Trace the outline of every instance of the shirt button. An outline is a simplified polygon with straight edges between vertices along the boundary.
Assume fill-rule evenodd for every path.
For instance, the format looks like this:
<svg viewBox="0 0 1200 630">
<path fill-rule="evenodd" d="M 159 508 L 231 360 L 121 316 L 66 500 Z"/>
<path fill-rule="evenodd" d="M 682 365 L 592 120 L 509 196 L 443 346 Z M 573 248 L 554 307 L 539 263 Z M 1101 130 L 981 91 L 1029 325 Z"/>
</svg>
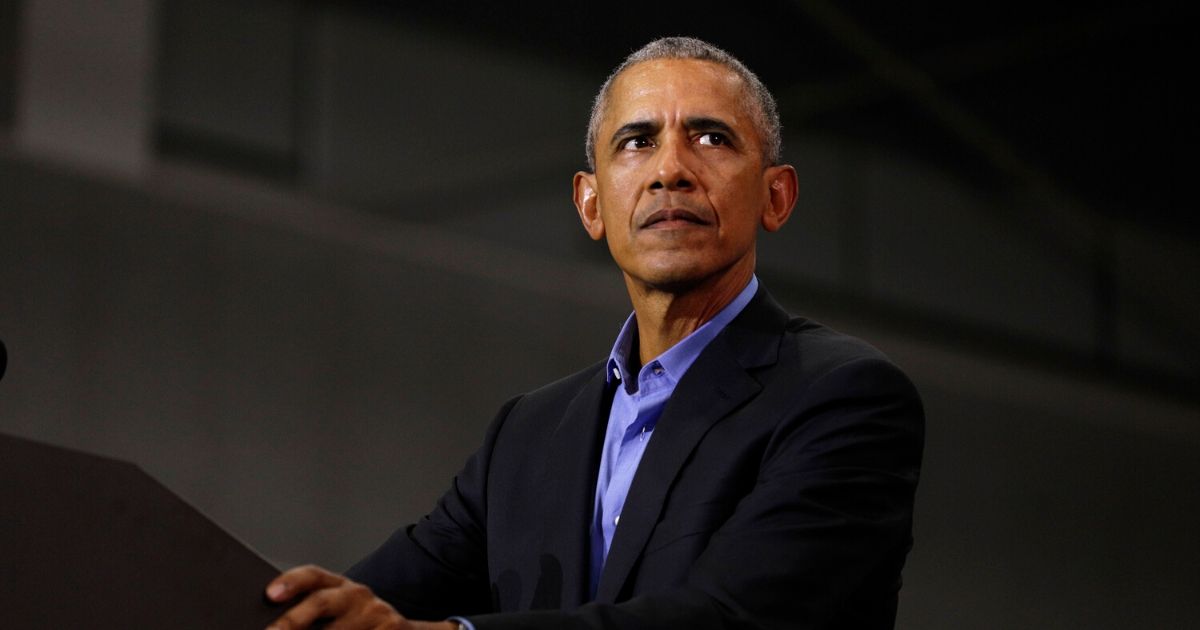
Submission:
<svg viewBox="0 0 1200 630">
<path fill-rule="evenodd" d="M 618 526 L 619 525 L 620 515 L 617 515 L 614 519 L 614 526 Z"/>
<path fill-rule="evenodd" d="M 664 368 L 659 365 L 655 365 L 653 369 L 653 373 L 656 375 L 660 375 L 664 372 Z"/>
</svg>

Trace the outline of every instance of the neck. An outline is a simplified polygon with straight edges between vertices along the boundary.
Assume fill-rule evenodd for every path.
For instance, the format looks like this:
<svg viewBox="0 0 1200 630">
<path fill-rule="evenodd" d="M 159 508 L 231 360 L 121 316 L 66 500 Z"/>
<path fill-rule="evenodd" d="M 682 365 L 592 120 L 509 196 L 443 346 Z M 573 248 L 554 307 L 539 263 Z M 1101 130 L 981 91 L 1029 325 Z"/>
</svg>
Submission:
<svg viewBox="0 0 1200 630">
<path fill-rule="evenodd" d="M 626 276 L 626 282 L 634 309 L 638 328 L 638 356 L 642 366 L 659 356 L 707 322 L 734 300 L 750 281 L 753 271 L 752 267 L 742 272 L 726 274 L 683 289 L 666 290 L 643 285 Z"/>
</svg>

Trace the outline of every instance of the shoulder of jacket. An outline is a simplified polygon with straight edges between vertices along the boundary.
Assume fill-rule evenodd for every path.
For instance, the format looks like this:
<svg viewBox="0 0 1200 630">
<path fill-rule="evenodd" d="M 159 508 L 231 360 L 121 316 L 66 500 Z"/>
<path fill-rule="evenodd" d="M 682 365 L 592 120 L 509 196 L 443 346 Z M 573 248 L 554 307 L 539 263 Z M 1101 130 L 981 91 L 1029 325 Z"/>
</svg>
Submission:
<svg viewBox="0 0 1200 630">
<path fill-rule="evenodd" d="M 865 360 L 892 364 L 891 359 L 876 347 L 858 337 L 838 331 L 813 320 L 801 317 L 793 317 L 788 321 L 783 338 L 783 356 L 791 358 L 819 371 L 831 370 L 845 364 Z"/>
<path fill-rule="evenodd" d="M 525 393 L 520 396 L 522 403 L 558 399 L 566 395 L 572 397 L 583 387 L 605 369 L 607 358 L 574 373 Z"/>
</svg>

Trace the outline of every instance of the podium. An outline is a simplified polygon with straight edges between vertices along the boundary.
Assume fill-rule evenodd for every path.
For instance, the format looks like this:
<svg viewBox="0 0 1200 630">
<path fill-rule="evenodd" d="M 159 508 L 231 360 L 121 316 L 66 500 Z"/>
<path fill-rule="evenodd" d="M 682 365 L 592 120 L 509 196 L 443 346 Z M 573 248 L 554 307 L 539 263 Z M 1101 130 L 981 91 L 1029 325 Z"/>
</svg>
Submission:
<svg viewBox="0 0 1200 630">
<path fill-rule="evenodd" d="M 5 626 L 25 628 L 183 628 L 262 629 L 283 611 L 265 602 L 263 588 L 279 571 L 134 464 L 0 434 L 0 618 Z"/>
</svg>

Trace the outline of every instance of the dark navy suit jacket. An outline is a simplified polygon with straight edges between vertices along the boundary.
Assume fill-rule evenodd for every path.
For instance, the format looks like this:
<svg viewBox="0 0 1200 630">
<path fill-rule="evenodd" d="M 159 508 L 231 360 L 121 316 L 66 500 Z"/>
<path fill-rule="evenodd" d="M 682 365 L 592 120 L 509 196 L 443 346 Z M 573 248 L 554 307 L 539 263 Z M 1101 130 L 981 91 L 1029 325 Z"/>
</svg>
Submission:
<svg viewBox="0 0 1200 630">
<path fill-rule="evenodd" d="M 752 301 L 703 352 L 680 381 L 658 423 L 632 483 L 594 601 L 588 603 L 588 537 L 600 451 L 611 398 L 602 363 L 508 402 L 498 413 L 485 438 L 431 514 L 401 530 L 348 572 L 413 619 L 468 615 L 477 628 L 892 628 L 902 568 L 911 543 L 912 510 L 923 445 L 923 409 L 913 384 L 881 353 L 864 343 L 807 320 L 789 317 L 762 288 Z"/>
</svg>

